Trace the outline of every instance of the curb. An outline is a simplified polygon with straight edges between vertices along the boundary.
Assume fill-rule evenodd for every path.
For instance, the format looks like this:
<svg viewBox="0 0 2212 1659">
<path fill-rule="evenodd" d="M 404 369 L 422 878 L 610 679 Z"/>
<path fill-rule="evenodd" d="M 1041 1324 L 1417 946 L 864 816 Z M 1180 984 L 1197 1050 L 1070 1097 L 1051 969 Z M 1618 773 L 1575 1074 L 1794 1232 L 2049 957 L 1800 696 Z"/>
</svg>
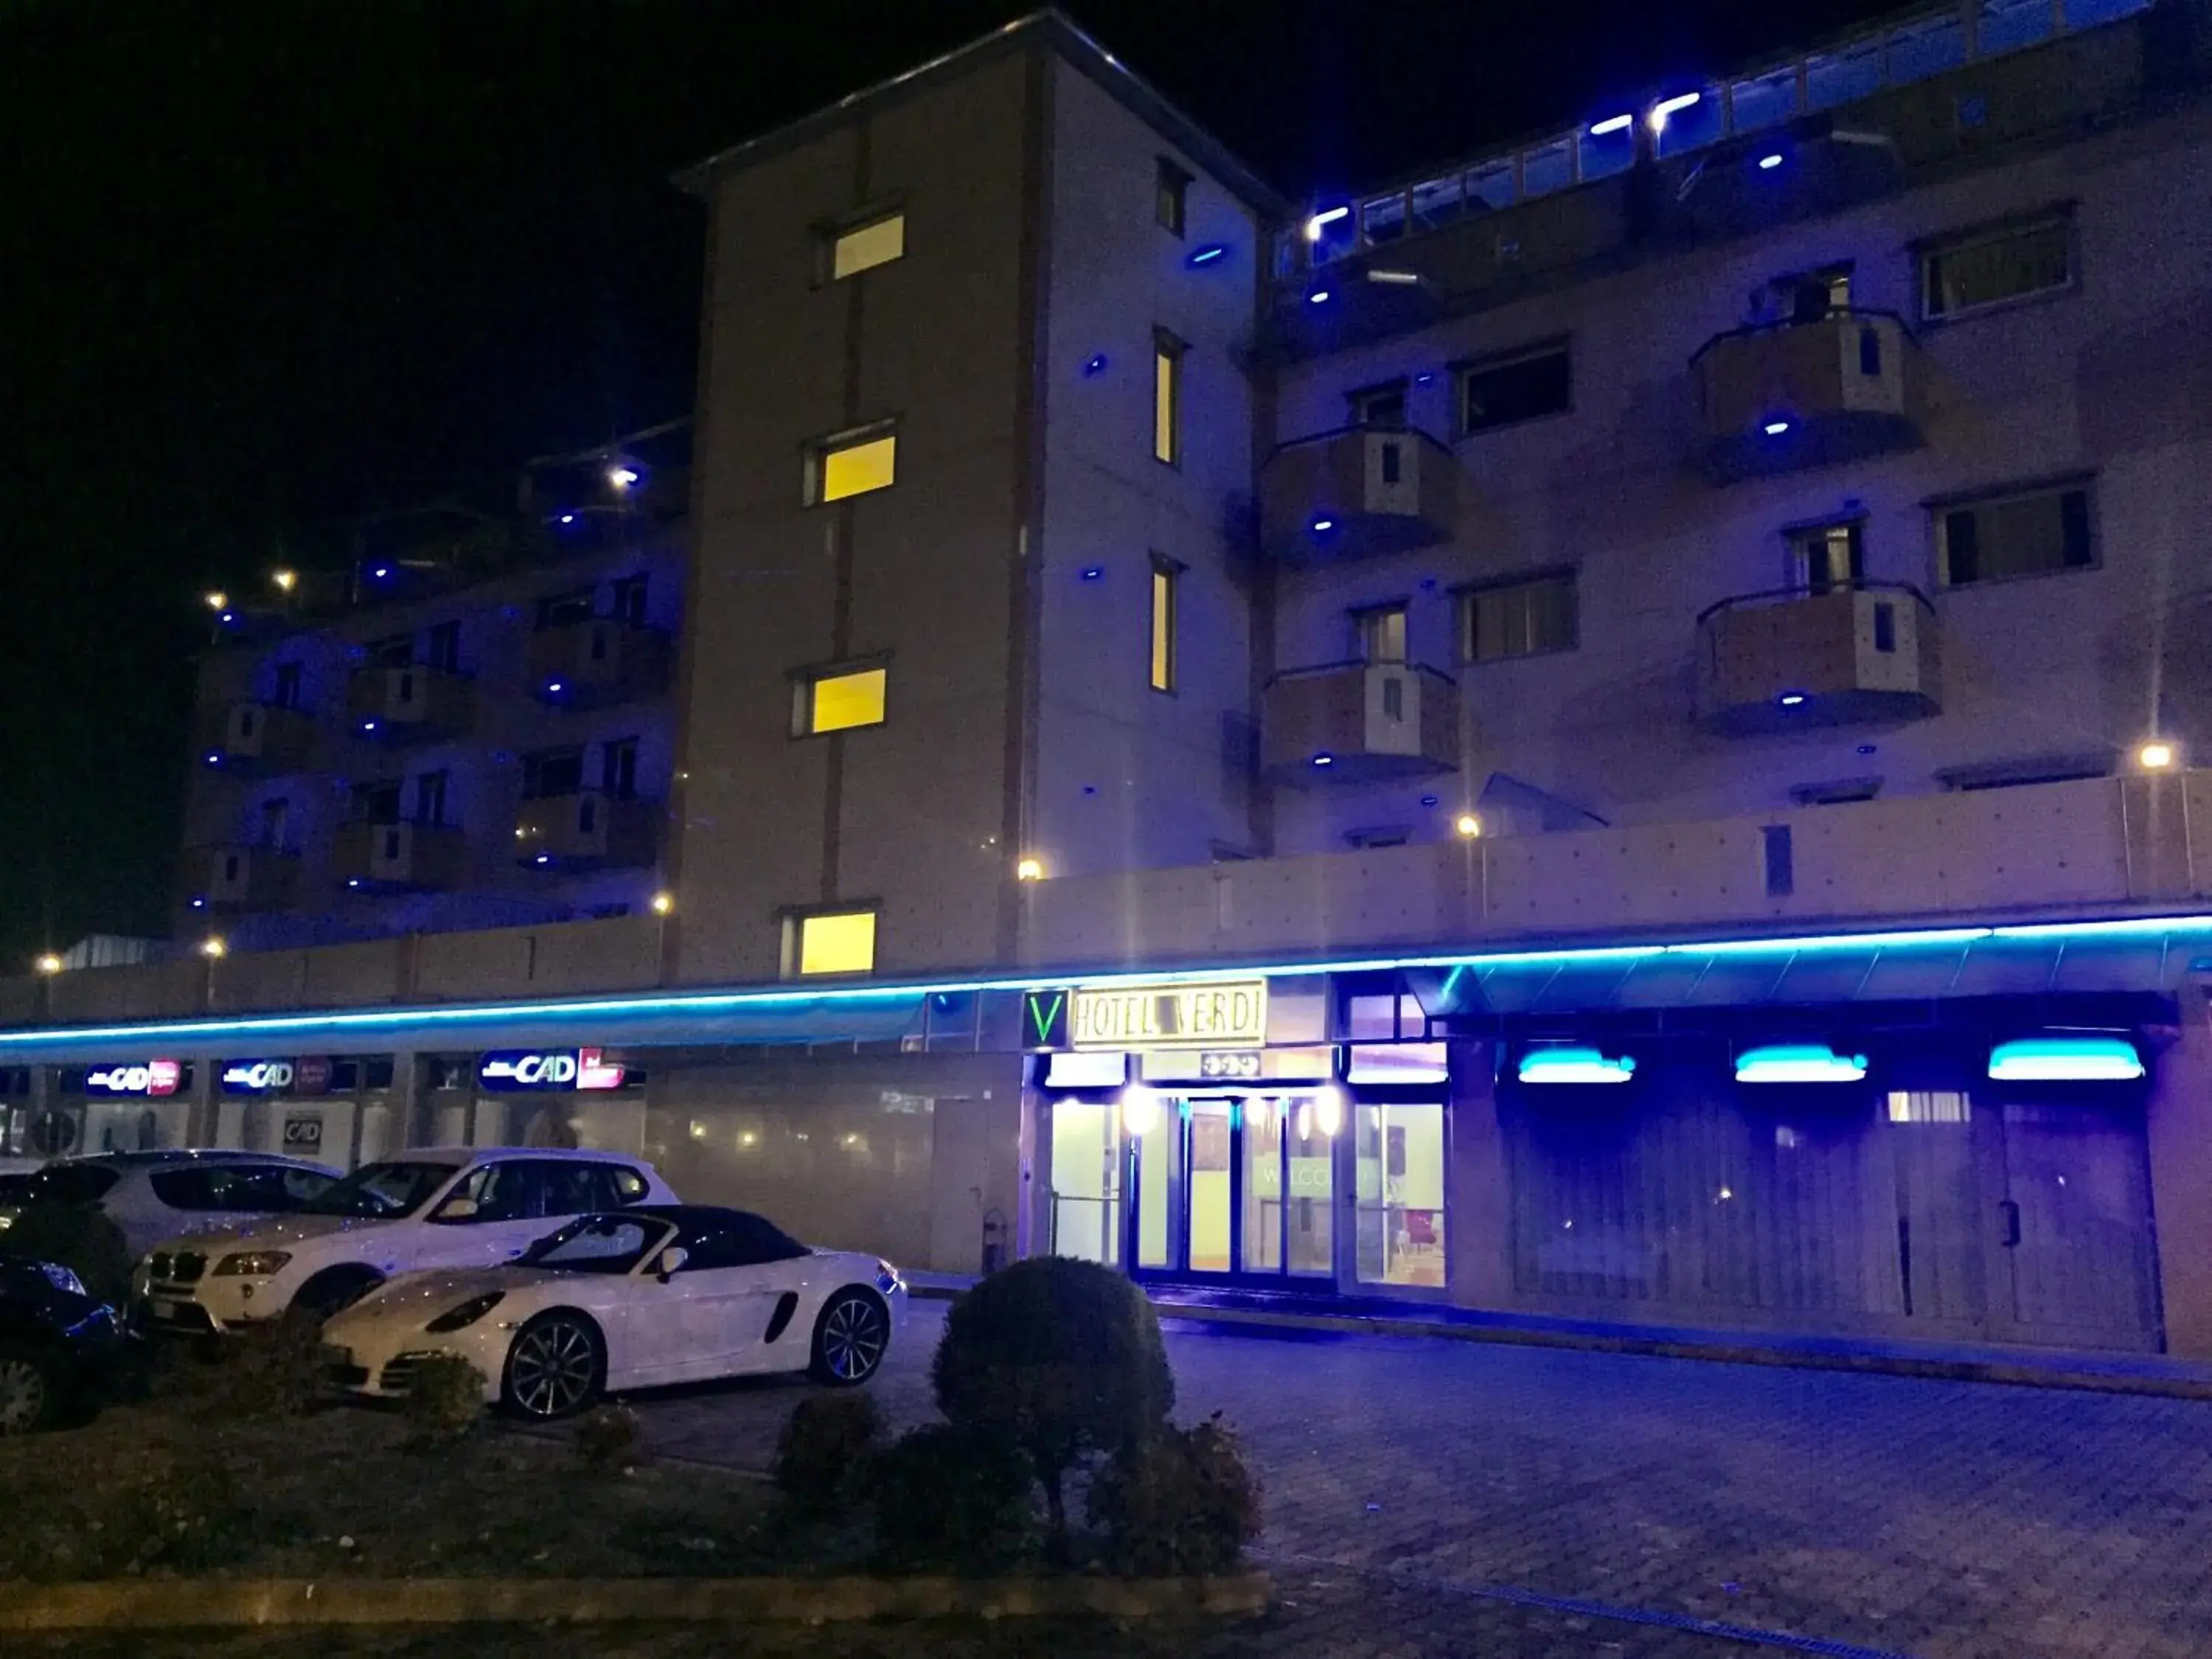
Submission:
<svg viewBox="0 0 2212 1659">
<path fill-rule="evenodd" d="M 48 1583 L 0 1583 L 0 1629 L 19 1631 L 258 1626 L 783 1620 L 814 1624 L 884 1619 L 1042 1617 L 1087 1614 L 1119 1618 L 1194 1615 L 1251 1617 L 1267 1612 L 1274 1598 L 1271 1577 L 1257 1571 L 1222 1577 L 1130 1580 L 1097 1577 L 968 1580 L 945 1577 L 878 1577 L 704 1579 L 179 1579 Z"/>
</svg>

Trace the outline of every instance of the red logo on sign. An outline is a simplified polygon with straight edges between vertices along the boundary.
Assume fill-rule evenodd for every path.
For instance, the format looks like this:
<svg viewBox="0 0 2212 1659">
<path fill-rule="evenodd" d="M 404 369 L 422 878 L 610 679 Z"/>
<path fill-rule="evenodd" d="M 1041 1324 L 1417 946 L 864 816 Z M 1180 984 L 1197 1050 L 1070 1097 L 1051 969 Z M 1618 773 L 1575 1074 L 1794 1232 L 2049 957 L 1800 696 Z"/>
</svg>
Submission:
<svg viewBox="0 0 2212 1659">
<path fill-rule="evenodd" d="M 328 1091 L 332 1077 L 332 1063 L 328 1057 L 307 1056 L 295 1060 L 292 1092 L 301 1095 L 318 1095 Z"/>
</svg>

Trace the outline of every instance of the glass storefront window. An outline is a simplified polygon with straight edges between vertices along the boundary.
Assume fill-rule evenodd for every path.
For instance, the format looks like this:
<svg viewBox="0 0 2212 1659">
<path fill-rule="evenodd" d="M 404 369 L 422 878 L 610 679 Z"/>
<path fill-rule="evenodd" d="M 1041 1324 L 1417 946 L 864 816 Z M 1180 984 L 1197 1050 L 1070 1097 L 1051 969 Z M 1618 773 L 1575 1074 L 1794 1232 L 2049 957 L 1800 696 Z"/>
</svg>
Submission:
<svg viewBox="0 0 2212 1659">
<path fill-rule="evenodd" d="M 1334 1273 L 1333 1235 L 1334 1141 L 1316 1122 L 1316 1109 L 1310 1097 L 1288 1103 L 1286 1169 L 1290 1198 L 1283 1213 L 1287 1271 L 1295 1273 L 1328 1275 Z"/>
<path fill-rule="evenodd" d="M 1224 1273 L 1231 1270 L 1231 1102 L 1213 1098 L 1188 1102 L 1187 1124 L 1188 1153 L 1185 1182 L 1185 1204 L 1188 1219 L 1187 1266 L 1193 1272 Z"/>
<path fill-rule="evenodd" d="M 1140 1268 L 1165 1268 L 1170 1265 L 1170 1212 L 1174 1150 L 1182 1128 L 1179 1114 L 1164 1102 L 1146 1132 L 1135 1139 L 1137 1166 L 1135 1266 Z"/>
<path fill-rule="evenodd" d="M 1284 1199 L 1282 1187 L 1282 1150 L 1284 1127 L 1280 1102 L 1256 1097 L 1243 1102 L 1243 1220 L 1240 1270 L 1248 1273 L 1280 1272 Z"/>
<path fill-rule="evenodd" d="M 1444 1143 L 1443 1105 L 1431 1103 L 1410 1105 L 1361 1105 L 1355 1111 L 1358 1130 L 1356 1164 L 1358 1235 L 1357 1272 L 1361 1282 L 1437 1287 L 1445 1285 Z"/>
<path fill-rule="evenodd" d="M 1050 1253 L 1113 1265 L 1119 1265 L 1119 1152 L 1115 1104 L 1067 1098 L 1055 1102 L 1051 1108 L 1053 1204 Z"/>
</svg>

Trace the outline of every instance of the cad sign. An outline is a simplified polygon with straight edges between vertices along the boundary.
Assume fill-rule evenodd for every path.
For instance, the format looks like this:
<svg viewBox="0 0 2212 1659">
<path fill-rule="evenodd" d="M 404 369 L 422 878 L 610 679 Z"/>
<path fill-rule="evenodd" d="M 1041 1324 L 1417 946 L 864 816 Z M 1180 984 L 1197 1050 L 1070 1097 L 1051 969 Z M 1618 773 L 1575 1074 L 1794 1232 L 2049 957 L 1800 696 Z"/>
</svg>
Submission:
<svg viewBox="0 0 2212 1659">
<path fill-rule="evenodd" d="M 620 1089 L 625 1079 L 624 1066 L 605 1060 L 602 1048 L 590 1048 L 574 1050 L 546 1051 L 507 1051 L 481 1055 L 477 1073 L 478 1086 L 493 1092 L 553 1091 L 601 1091 Z"/>
<path fill-rule="evenodd" d="M 322 1144 L 323 1118 L 319 1112 L 289 1114 L 283 1123 L 283 1146 L 287 1153 L 300 1154 L 319 1152 Z"/>
<path fill-rule="evenodd" d="M 176 1093 L 183 1080 L 182 1063 L 173 1060 L 155 1060 L 145 1062 L 89 1067 L 85 1073 L 83 1087 L 87 1093 L 117 1096 L 168 1097 Z"/>
<path fill-rule="evenodd" d="M 225 1061 L 220 1078 L 224 1094 L 258 1095 L 289 1091 L 295 1080 L 295 1064 L 288 1058 Z"/>
</svg>

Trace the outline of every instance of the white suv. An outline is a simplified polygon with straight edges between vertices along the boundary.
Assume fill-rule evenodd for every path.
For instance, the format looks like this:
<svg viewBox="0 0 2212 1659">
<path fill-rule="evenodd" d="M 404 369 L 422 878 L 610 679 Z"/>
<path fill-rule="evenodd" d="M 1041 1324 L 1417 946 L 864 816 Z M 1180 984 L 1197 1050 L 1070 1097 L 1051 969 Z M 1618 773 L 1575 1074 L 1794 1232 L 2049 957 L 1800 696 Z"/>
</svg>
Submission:
<svg viewBox="0 0 2212 1659">
<path fill-rule="evenodd" d="M 295 1304 L 323 1315 L 347 1305 L 396 1273 L 425 1268 L 476 1268 L 503 1265 L 570 1217 L 646 1203 L 673 1203 L 676 1197 L 648 1164 L 617 1154 L 581 1151 L 451 1148 L 424 1150 L 364 1166 L 289 1216 L 188 1235 L 159 1245 L 138 1265 L 132 1301 L 140 1328 L 202 1334 L 228 1331 L 276 1317 Z"/>
</svg>

